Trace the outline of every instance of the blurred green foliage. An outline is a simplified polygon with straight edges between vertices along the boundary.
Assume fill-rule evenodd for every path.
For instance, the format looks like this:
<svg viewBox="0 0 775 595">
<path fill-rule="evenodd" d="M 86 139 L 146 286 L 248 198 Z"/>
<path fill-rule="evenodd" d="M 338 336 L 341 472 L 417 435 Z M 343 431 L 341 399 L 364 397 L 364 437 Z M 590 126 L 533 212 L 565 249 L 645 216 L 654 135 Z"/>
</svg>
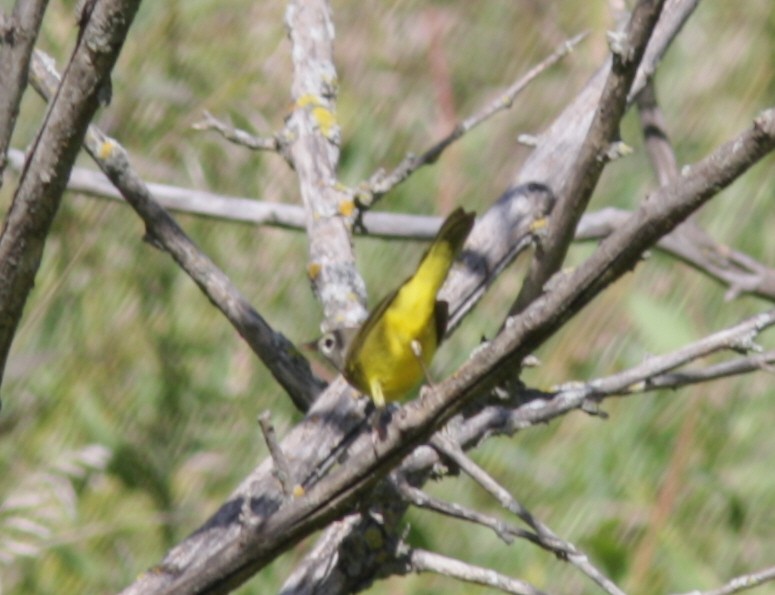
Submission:
<svg viewBox="0 0 775 595">
<path fill-rule="evenodd" d="M 5 593 L 114 592 L 161 558 L 168 548 L 200 524 L 266 452 L 254 419 L 268 408 L 280 435 L 300 417 L 269 375 L 221 316 L 170 259 L 141 241 L 143 227 L 129 209 L 115 202 L 68 194 L 63 201 L 5 374 L 0 428 L 0 590 Z M 761 374 L 674 393 L 662 393 L 606 403 L 607 422 L 577 414 L 507 439 L 489 440 L 474 457 L 558 533 L 580 545 L 614 579 L 634 594 L 713 587 L 736 574 L 764 567 L 775 557 L 773 382 Z M 350 185 L 398 162 L 407 151 L 420 151 L 571 36 L 588 29 L 592 35 L 574 54 L 537 80 L 508 112 L 458 142 L 435 167 L 422 171 L 384 200 L 380 209 L 445 214 L 459 203 L 482 211 L 506 187 L 528 150 L 516 143 L 517 134 L 538 132 L 571 99 L 606 53 L 605 31 L 615 26 L 605 3 L 523 0 L 511 2 L 353 2 L 334 2 L 343 146 L 340 179 Z M 261 134 L 279 130 L 290 101 L 291 65 L 281 2 L 178 0 L 143 3 L 115 72 L 113 104 L 98 115 L 97 123 L 129 149 L 133 163 L 147 180 L 294 204 L 300 199 L 293 175 L 278 156 L 251 152 L 190 128 L 205 109 Z M 654 256 L 599 298 L 539 352 L 544 365 L 526 379 L 540 386 L 611 373 L 723 327 L 767 306 L 752 297 L 725 303 L 723 287 L 667 257 Z M 752 0 L 741 11 L 735 3 L 703 3 L 663 62 L 656 84 L 680 162 L 695 161 L 742 129 L 774 96 L 775 17 L 768 0 Z M 305 278 L 306 246 L 303 234 L 178 215 L 179 222 L 275 327 L 296 342 L 317 335 L 320 313 Z M 589 593 L 592 586 L 566 564 L 523 542 L 506 548 L 489 532 L 414 510 L 408 516 L 411 542 L 525 579 L 550 592 Z M 724 242 L 768 263 L 775 250 L 771 157 L 701 211 L 700 222 Z M 484 334 L 491 337 L 519 286 L 523 263 L 507 272 L 436 360 L 440 375 L 452 371 Z M 592 205 L 632 208 L 654 184 L 632 113 L 622 127 L 623 140 L 637 148 L 634 155 L 608 167 Z M 355 244 L 372 302 L 389 290 L 421 252 L 421 246 L 364 239 Z M 73 1 L 51 2 L 38 45 L 64 65 L 75 39 Z M 374 593 L 469 593 L 471 587 L 426 574 L 375 584 Z M 309 546 L 308 539 L 248 583 L 240 593 L 274 592 Z M 450 478 L 427 489 L 483 510 L 498 510 L 492 500 L 464 478 Z M 20 149 L 31 140 L 45 107 L 27 92 L 14 143 Z M 0 199 L 5 210 L 16 179 L 8 173 Z M 577 246 L 569 256 L 570 265 L 580 263 L 592 246 Z"/>
</svg>

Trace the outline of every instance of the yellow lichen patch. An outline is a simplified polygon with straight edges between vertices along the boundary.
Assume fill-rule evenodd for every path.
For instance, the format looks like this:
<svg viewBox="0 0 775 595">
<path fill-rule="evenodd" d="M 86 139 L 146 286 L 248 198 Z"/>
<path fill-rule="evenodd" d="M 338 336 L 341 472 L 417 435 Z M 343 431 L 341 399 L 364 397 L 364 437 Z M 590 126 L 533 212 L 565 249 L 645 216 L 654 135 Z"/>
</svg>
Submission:
<svg viewBox="0 0 775 595">
<path fill-rule="evenodd" d="M 315 107 L 312 111 L 312 115 L 321 132 L 328 140 L 336 137 L 338 132 L 338 125 L 335 114 L 330 110 L 325 107 Z"/>
<path fill-rule="evenodd" d="M 339 203 L 338 208 L 339 213 L 344 217 L 348 217 L 352 216 L 355 210 L 355 205 L 354 201 L 350 200 L 344 200 Z"/>
<path fill-rule="evenodd" d="M 292 492 L 292 496 L 295 498 L 299 498 L 305 495 L 305 490 L 302 485 L 296 484 L 293 488 Z"/>
<path fill-rule="evenodd" d="M 304 94 L 297 99 L 296 104 L 299 108 L 312 107 L 311 115 L 318 128 L 325 137 L 330 140 L 335 140 L 338 136 L 338 124 L 335 113 L 330 109 L 325 101 L 319 96 L 312 94 Z"/>
<path fill-rule="evenodd" d="M 320 273 L 322 268 L 320 264 L 316 262 L 310 262 L 307 266 L 307 272 L 308 276 L 312 281 L 316 280 Z"/>
<path fill-rule="evenodd" d="M 98 155 L 100 159 L 106 159 L 110 158 L 115 148 L 115 144 L 111 139 L 107 139 L 100 144 L 98 151 Z"/>
<path fill-rule="evenodd" d="M 533 222 L 530 226 L 530 231 L 535 232 L 539 231 L 545 228 L 548 224 L 548 220 L 547 216 L 537 220 Z"/>
<path fill-rule="evenodd" d="M 303 108 L 309 105 L 321 105 L 322 101 L 316 95 L 312 94 L 304 94 L 297 99 L 296 104 L 299 107 Z"/>
</svg>

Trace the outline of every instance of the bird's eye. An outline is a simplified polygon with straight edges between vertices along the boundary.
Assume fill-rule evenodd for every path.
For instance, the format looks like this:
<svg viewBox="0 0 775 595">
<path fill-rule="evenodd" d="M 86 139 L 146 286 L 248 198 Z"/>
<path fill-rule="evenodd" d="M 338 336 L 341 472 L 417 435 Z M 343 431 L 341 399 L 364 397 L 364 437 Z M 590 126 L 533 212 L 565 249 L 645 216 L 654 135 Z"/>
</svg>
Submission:
<svg viewBox="0 0 775 595">
<path fill-rule="evenodd" d="M 328 353 L 332 352 L 336 345 L 336 341 L 334 335 L 328 334 L 321 339 L 320 346 L 322 351 Z"/>
</svg>

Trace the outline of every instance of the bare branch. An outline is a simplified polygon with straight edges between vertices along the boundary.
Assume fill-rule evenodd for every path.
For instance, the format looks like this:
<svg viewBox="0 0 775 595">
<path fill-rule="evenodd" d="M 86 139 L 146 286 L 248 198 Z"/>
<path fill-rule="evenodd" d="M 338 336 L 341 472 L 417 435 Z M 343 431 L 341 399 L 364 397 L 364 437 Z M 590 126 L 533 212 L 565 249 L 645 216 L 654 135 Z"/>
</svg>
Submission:
<svg viewBox="0 0 775 595">
<path fill-rule="evenodd" d="M 534 530 L 536 539 L 531 541 L 552 552 L 562 559 L 567 561 L 577 568 L 610 595 L 625 595 L 617 586 L 589 561 L 588 557 L 574 545 L 558 536 L 539 520 L 511 494 L 490 475 L 465 454 L 461 447 L 442 433 L 438 433 L 431 438 L 433 446 L 440 449 L 444 454 L 452 459 L 460 468 L 488 492 L 506 509 L 514 514 Z"/>
<path fill-rule="evenodd" d="M 753 588 L 775 580 L 775 567 L 770 567 L 760 571 L 736 577 L 720 588 L 703 591 L 696 590 L 684 595 L 729 595 Z"/>
<path fill-rule="evenodd" d="M 722 349 L 733 348 L 739 340 L 748 345 L 752 334 L 772 325 L 775 311 L 768 311 L 668 354 L 652 357 L 640 365 L 611 376 L 584 382 L 570 382 L 552 389 L 552 393 L 530 390 L 516 396 L 516 406 L 511 407 L 507 404 L 485 408 L 469 420 L 466 432 L 510 435 L 515 432 L 540 423 L 545 423 L 569 411 L 585 407 L 591 400 L 599 401 L 609 397 L 628 396 L 667 389 L 675 389 L 684 386 L 762 370 L 772 372 L 775 361 L 775 350 L 730 360 L 695 370 L 671 371 L 709 353 Z"/>
<path fill-rule="evenodd" d="M 736 375 L 744 374 L 759 370 L 763 370 L 772 373 L 775 362 L 775 351 L 768 351 L 761 354 L 733 359 L 697 370 L 684 370 L 677 372 L 667 373 L 653 377 L 647 383 L 642 383 L 643 391 L 669 388 L 676 389 L 686 385 L 700 383 Z M 633 386 L 628 391 L 627 395 L 636 392 L 637 386 Z"/>
<path fill-rule="evenodd" d="M 204 111 L 202 119 L 192 125 L 193 129 L 202 131 L 211 130 L 218 132 L 224 138 L 240 146 L 243 146 L 253 150 L 262 151 L 280 152 L 281 144 L 276 136 L 266 137 L 260 137 L 243 130 L 235 128 L 216 118 L 209 111 Z"/>
<path fill-rule="evenodd" d="M 489 285 L 516 256 L 533 242 L 534 236 L 530 229 L 550 212 L 554 197 L 547 191 L 530 191 L 530 186 L 522 186 L 508 192 L 500 202 L 480 218 L 476 229 L 483 230 L 473 233 L 467 249 L 467 267 L 458 270 L 470 275 L 468 289 L 455 289 L 456 293 L 466 294 L 470 303 L 463 304 L 453 312 L 451 329 L 484 292 Z M 719 243 L 689 221 L 658 241 L 656 247 L 679 258 L 703 273 L 729 286 L 728 300 L 749 293 L 765 299 L 775 300 L 775 270 L 747 255 Z M 304 210 L 300 206 L 248 198 L 225 196 L 208 192 L 162 184 L 146 183 L 150 192 L 161 206 L 171 210 L 204 215 L 224 219 L 292 229 L 304 229 Z M 363 227 L 354 228 L 354 233 L 363 233 L 367 228 L 369 236 L 396 239 L 429 240 L 434 237 L 442 221 L 440 217 L 370 211 L 363 215 Z M 631 213 L 622 209 L 607 208 L 583 216 L 576 230 L 575 241 L 598 240 L 611 234 Z M 98 171 L 74 167 L 68 182 L 68 190 L 105 198 L 122 199 L 121 195 L 106 176 Z M 511 226 L 517 241 L 502 239 L 495 228 L 496 224 L 502 228 L 503 217 L 509 217 L 523 213 Z M 23 152 L 11 148 L 8 155 L 11 168 L 20 172 L 24 162 Z M 456 302 L 445 290 L 445 300 Z M 511 249 L 503 253 L 499 253 L 498 246 Z"/>
<path fill-rule="evenodd" d="M 610 46 L 612 53 L 611 66 L 585 139 L 575 155 L 575 163 L 557 193 L 558 206 L 550 220 L 546 238 L 541 250 L 536 252 L 519 295 L 511 309 L 510 314 L 521 312 L 543 292 L 544 286 L 551 276 L 560 269 L 578 222 L 586 208 L 606 162 L 605 155 L 611 143 L 615 141 L 620 121 L 625 112 L 629 92 L 648 42 L 655 29 L 665 0 L 640 0 L 636 5 L 626 29 L 622 33 L 611 34 Z"/>
<path fill-rule="evenodd" d="M 571 273 L 556 276 L 545 295 L 512 321 L 513 327 L 522 327 L 514 343 L 519 357 L 523 357 L 535 347 L 533 341 L 539 343 L 560 325 L 604 288 L 633 267 L 643 252 L 672 230 L 703 204 L 764 156 L 775 148 L 775 110 L 771 109 L 760 114 L 750 129 L 718 149 L 700 162 L 684 169 L 683 175 L 673 183 L 652 193 L 630 217 L 604 241 L 587 261 Z"/>
<path fill-rule="evenodd" d="M 189 188 L 146 182 L 148 189 L 160 205 L 169 210 L 208 216 L 229 221 L 243 222 L 299 230 L 305 230 L 305 212 L 302 206 L 271 201 L 263 201 L 252 198 L 228 196 Z M 394 238 L 417 240 L 431 240 L 442 223 L 442 217 L 381 212 L 366 212 L 363 217 L 364 226 L 353 229 L 353 233 L 364 233 L 367 229 L 369 237 Z M 101 198 L 123 200 L 122 195 L 102 172 L 81 167 L 74 167 L 67 188 L 71 191 L 78 192 Z M 13 170 L 20 171 L 24 162 L 24 154 L 16 149 L 9 149 L 9 165 Z"/>
<path fill-rule="evenodd" d="M 775 308 L 754 316 L 739 324 L 704 338 L 669 354 L 649 358 L 641 364 L 621 373 L 580 385 L 576 383 L 566 386 L 554 387 L 552 391 L 562 391 L 569 387 L 576 391 L 587 391 L 585 396 L 595 398 L 615 394 L 625 394 L 629 392 L 642 390 L 641 384 L 649 385 L 649 379 L 663 374 L 709 354 L 723 350 L 731 350 L 742 352 L 761 349 L 752 341 L 763 330 L 775 324 Z"/>
<path fill-rule="evenodd" d="M 324 329 L 357 326 L 366 316 L 366 294 L 365 285 L 356 268 L 350 233 L 355 207 L 351 198 L 337 181 L 336 170 L 339 158 L 340 131 L 336 116 L 337 73 L 333 61 L 333 45 L 334 27 L 328 2 L 324 0 L 291 0 L 286 11 L 286 23 L 291 44 L 294 73 L 292 88 L 294 108 L 286 123 L 286 132 L 291 140 L 288 151 L 298 177 L 302 199 L 305 205 L 310 257 L 307 272 L 324 313 Z"/>
<path fill-rule="evenodd" d="M 669 140 L 663 115 L 658 105 L 653 81 L 649 80 L 637 96 L 636 101 L 640 118 L 645 147 L 660 186 L 663 186 L 678 177 L 679 173 L 678 163 L 671 144 Z"/>
<path fill-rule="evenodd" d="M 548 191 L 530 191 L 530 186 L 522 186 L 506 194 L 503 200 L 480 218 L 477 227 L 466 250 L 467 267 L 456 269 L 471 275 L 466 289 L 456 289 L 455 293 L 467 294 L 472 303 L 459 306 L 453 313 L 453 327 L 483 293 L 489 285 L 516 256 L 533 242 L 534 236 L 530 229 L 550 212 L 553 199 Z M 728 300 L 743 294 L 752 294 L 765 299 L 775 300 L 775 271 L 750 256 L 719 243 L 689 221 L 658 241 L 656 247 L 679 258 L 699 271 L 729 286 Z M 160 205 L 167 209 L 237 221 L 295 229 L 304 229 L 304 210 L 300 206 L 217 194 L 162 184 L 147 183 L 148 189 Z M 429 240 L 434 237 L 442 221 L 441 217 L 371 211 L 364 214 L 363 223 L 370 237 L 397 239 Z M 598 240 L 607 236 L 624 222 L 631 213 L 621 209 L 608 208 L 583 215 L 576 230 L 575 241 Z M 68 185 L 68 190 L 85 193 L 93 196 L 120 199 L 121 195 L 102 172 L 74 167 Z M 519 241 L 506 240 L 497 234 L 496 225 L 502 227 L 503 217 L 510 217 L 518 213 L 523 213 L 510 227 Z M 19 171 L 25 162 L 23 152 L 11 148 L 8 161 L 12 169 Z M 445 290 L 445 299 L 458 303 Z M 512 249 L 499 254 L 498 246 Z M 365 231 L 360 227 L 353 230 L 356 234 Z"/>
<path fill-rule="evenodd" d="M 90 120 L 98 107 L 100 92 L 108 80 L 138 6 L 140 0 L 106 0 L 97 4 L 82 25 L 81 36 L 36 138 L 33 142 L 0 237 L 0 376 L 4 369 L 12 340 L 40 263 L 47 235 L 57 210 L 69 174 Z"/>
<path fill-rule="evenodd" d="M 534 534 L 509 525 L 497 518 L 474 511 L 453 502 L 447 502 L 434 497 L 411 485 L 400 477 L 396 482 L 400 494 L 416 507 L 430 510 L 449 517 L 481 525 L 492 530 L 505 544 L 511 544 L 514 537 L 520 537 L 538 544 L 539 538 Z"/>
<path fill-rule="evenodd" d="M 3 81 L 3 91 L 0 95 L 0 189 L 3 184 L 3 175 L 6 164 L 6 157 L 18 114 L 21 98 L 26 88 L 30 59 L 48 1 L 44 0 L 16 1 L 11 17 L 7 17 L 0 10 L 0 81 Z"/>
<path fill-rule="evenodd" d="M 146 227 L 146 239 L 155 246 L 169 253 L 173 258 L 227 318 L 287 392 L 299 410 L 305 411 L 323 388 L 323 382 L 313 376 L 308 363 L 287 338 L 271 328 L 218 267 L 196 246 L 168 213 L 157 203 L 147 187 L 131 166 L 126 152 L 115 140 L 108 138 L 98 127 L 91 125 L 84 141 L 86 150 L 127 201 L 143 220 Z M 31 75 L 32 85 L 47 100 L 57 85 L 58 76 L 52 62 L 36 50 L 33 60 Z"/>
<path fill-rule="evenodd" d="M 347 588 L 346 583 L 348 577 L 341 573 L 330 560 L 342 560 L 337 551 L 350 534 L 358 534 L 358 529 L 363 519 L 362 515 L 358 513 L 353 513 L 340 520 L 329 525 L 324 534 L 307 554 L 279 591 L 279 595 L 316 595 L 320 593 L 345 593 L 354 590 Z"/>
<path fill-rule="evenodd" d="M 279 444 L 274 427 L 271 421 L 271 412 L 267 410 L 259 416 L 258 421 L 260 427 L 274 464 L 274 469 L 275 475 L 280 482 L 284 493 L 288 497 L 293 495 L 295 483 L 291 474 L 290 466 L 281 446 Z"/>
<path fill-rule="evenodd" d="M 672 233 L 660 240 L 658 246 L 674 254 L 696 268 L 728 284 L 729 288 L 726 297 L 730 301 L 743 293 L 751 293 L 770 299 L 775 299 L 775 271 L 747 256 L 718 243 L 697 224 L 693 217 Z M 657 102 L 653 81 L 649 82 L 637 96 L 638 111 L 640 116 L 646 149 L 659 182 L 662 187 L 679 176 L 678 163 L 667 134 L 663 116 Z"/>
<path fill-rule="evenodd" d="M 582 33 L 566 41 L 549 56 L 531 69 L 500 94 L 500 96 L 461 122 L 445 137 L 419 155 L 408 154 L 401 163 L 388 174 L 378 171 L 368 182 L 357 189 L 358 200 L 361 205 L 370 207 L 379 199 L 405 180 L 421 167 L 433 164 L 449 146 L 469 132 L 500 112 L 511 108 L 516 97 L 536 78 L 571 52 L 588 34 Z"/>
<path fill-rule="evenodd" d="M 730 287 L 725 298 L 732 299 L 742 294 L 751 294 L 775 302 L 775 269 L 769 267 L 745 254 L 732 249 L 716 241 L 690 220 L 659 240 L 656 247 L 665 252 L 674 255 L 699 271 Z M 584 215 L 576 231 L 576 240 L 598 240 L 609 235 L 627 220 L 631 213 L 620 209 L 607 208 L 600 211 Z"/>
<path fill-rule="evenodd" d="M 662 11 L 658 25 L 648 45 L 629 95 L 627 102 L 631 103 L 655 73 L 658 66 L 672 41 L 680 32 L 687 21 L 699 4 L 699 0 L 667 0 Z"/>
<path fill-rule="evenodd" d="M 507 593 L 512 593 L 518 595 L 542 595 L 544 592 L 523 581 L 505 576 L 490 569 L 477 566 L 439 554 L 420 549 L 411 549 L 407 555 L 410 572 L 432 572 L 467 582 L 491 587 Z"/>
</svg>

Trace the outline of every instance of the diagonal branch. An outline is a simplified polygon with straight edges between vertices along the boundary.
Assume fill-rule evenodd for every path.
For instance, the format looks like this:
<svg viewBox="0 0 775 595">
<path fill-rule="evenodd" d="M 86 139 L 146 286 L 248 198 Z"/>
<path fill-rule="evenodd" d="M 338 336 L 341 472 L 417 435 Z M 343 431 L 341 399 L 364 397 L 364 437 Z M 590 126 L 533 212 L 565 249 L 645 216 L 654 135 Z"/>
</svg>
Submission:
<svg viewBox="0 0 775 595">
<path fill-rule="evenodd" d="M 665 355 L 651 357 L 640 364 L 625 371 L 602 379 L 598 379 L 585 383 L 572 383 L 551 389 L 552 391 L 563 392 L 570 390 L 578 394 L 583 393 L 584 398 L 593 398 L 597 399 L 607 396 L 625 394 L 651 389 L 651 378 L 657 378 L 690 362 L 722 350 L 732 350 L 738 352 L 761 351 L 753 340 L 759 333 L 775 324 L 775 308 L 756 315 L 736 325 L 713 334 L 673 352 Z"/>
<path fill-rule="evenodd" d="M 606 162 L 606 152 L 618 133 L 619 123 L 626 110 L 628 95 L 647 45 L 655 29 L 665 0 L 640 0 L 636 5 L 625 31 L 610 35 L 609 44 L 612 52 L 611 67 L 595 112 L 584 141 L 579 149 L 572 169 L 558 191 L 558 206 L 553 213 L 541 251 L 535 255 L 519 295 L 511 309 L 511 314 L 522 311 L 542 293 L 544 285 L 555 272 L 559 270 L 571 243 L 576 226 L 587 206 Z"/>
<path fill-rule="evenodd" d="M 406 500 L 416 507 L 436 512 L 443 515 L 483 526 L 492 530 L 505 544 L 511 544 L 514 537 L 519 537 L 535 543 L 540 543 L 539 537 L 535 534 L 509 525 L 497 518 L 472 510 L 453 502 L 447 502 L 434 497 L 409 484 L 404 478 L 399 478 L 397 482 L 398 491 Z"/>
<path fill-rule="evenodd" d="M 0 11 L 0 81 L 3 81 L 3 91 L 0 95 L 0 189 L 3 184 L 3 174 L 5 169 L 8 149 L 19 111 L 19 105 L 23 94 L 26 89 L 30 58 L 42 21 L 48 0 L 17 0 L 10 18 Z"/>
<path fill-rule="evenodd" d="M 624 595 L 623 591 L 590 562 L 589 558 L 573 544 L 559 537 L 546 525 L 539 520 L 507 490 L 482 468 L 466 455 L 460 446 L 439 432 L 432 438 L 432 444 L 455 462 L 459 467 L 498 501 L 502 507 L 514 514 L 535 531 L 535 543 L 548 550 L 554 552 L 557 556 L 573 565 L 610 595 Z"/>
<path fill-rule="evenodd" d="M 718 242 L 705 232 L 690 219 L 669 234 L 662 237 L 655 246 L 662 251 L 675 256 L 695 269 L 729 287 L 725 297 L 732 300 L 742 294 L 750 294 L 775 302 L 775 270 L 747 255 Z M 579 224 L 576 233 L 576 240 L 598 240 L 609 236 L 631 216 L 630 212 L 610 207 L 584 216 Z"/>
<path fill-rule="evenodd" d="M 0 377 L 3 372 L 12 340 L 40 263 L 47 235 L 57 211 L 71 169 L 89 123 L 98 106 L 100 93 L 109 78 L 139 4 L 139 0 L 105 0 L 96 4 L 82 22 L 81 35 L 37 136 L 33 142 L 0 237 Z"/>
<path fill-rule="evenodd" d="M 322 382 L 313 376 L 308 363 L 287 338 L 270 327 L 220 269 L 196 246 L 175 221 L 155 200 L 148 188 L 131 166 L 126 152 L 115 140 L 108 138 L 97 126 L 91 125 L 84 141 L 86 150 L 126 200 L 143 220 L 146 227 L 146 238 L 155 246 L 167 252 L 192 279 L 209 299 L 222 312 L 288 393 L 297 407 L 303 411 L 307 410 L 323 386 Z M 36 50 L 31 73 L 32 84 L 42 96 L 48 100 L 58 81 L 58 75 L 50 59 Z"/>
<path fill-rule="evenodd" d="M 739 576 L 731 580 L 721 587 L 704 591 L 695 590 L 684 595 L 730 595 L 759 586 L 766 583 L 775 581 L 775 565 L 763 570 Z"/>
<path fill-rule="evenodd" d="M 490 587 L 508 593 L 519 595 L 544 595 L 544 592 L 524 581 L 505 576 L 490 569 L 481 567 L 426 550 L 413 548 L 405 555 L 407 567 L 406 572 L 432 572 L 457 579 L 463 581 Z"/>
<path fill-rule="evenodd" d="M 371 206 L 383 196 L 408 178 L 420 168 L 435 163 L 447 148 L 466 134 L 501 111 L 511 108 L 517 96 L 536 78 L 571 52 L 588 34 L 582 33 L 566 41 L 550 55 L 523 75 L 503 92 L 499 97 L 456 125 L 450 133 L 419 155 L 409 154 L 388 175 L 381 171 L 373 175 L 369 182 L 358 188 L 358 200 L 361 205 Z"/>
</svg>

